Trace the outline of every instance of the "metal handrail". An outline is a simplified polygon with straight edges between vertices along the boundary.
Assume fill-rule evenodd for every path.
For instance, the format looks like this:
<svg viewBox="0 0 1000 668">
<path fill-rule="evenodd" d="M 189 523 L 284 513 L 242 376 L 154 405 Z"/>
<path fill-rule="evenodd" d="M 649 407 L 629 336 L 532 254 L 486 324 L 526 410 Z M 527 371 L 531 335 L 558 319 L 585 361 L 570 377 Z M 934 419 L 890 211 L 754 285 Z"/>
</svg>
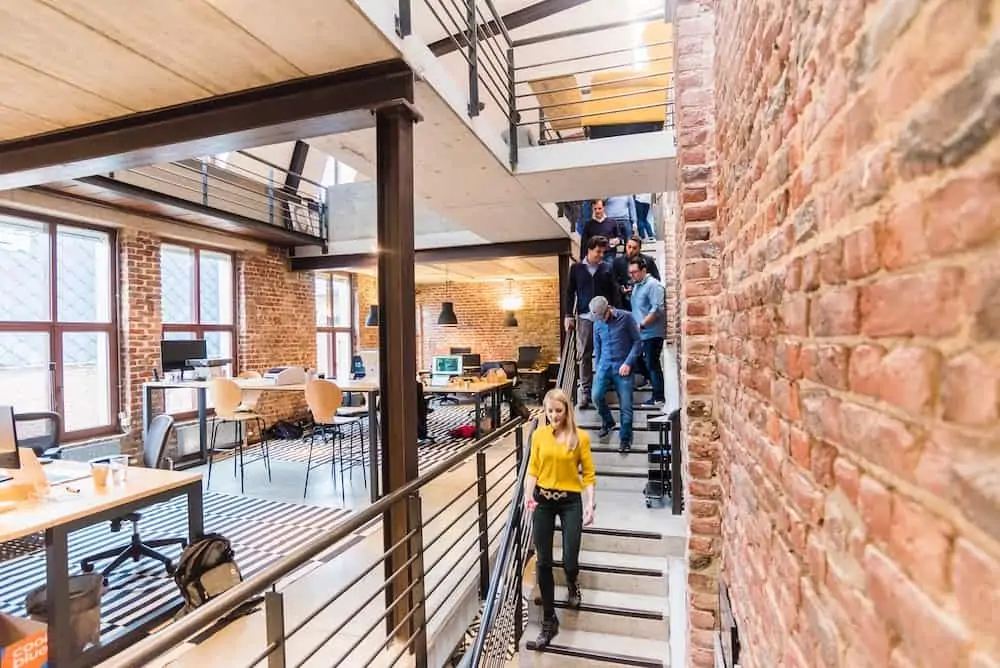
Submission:
<svg viewBox="0 0 1000 668">
<path fill-rule="evenodd" d="M 433 466 L 430 471 L 380 499 L 367 508 L 356 513 L 328 533 L 322 535 L 224 593 L 162 630 L 112 658 L 102 666 L 106 668 L 132 668 L 146 663 L 172 649 L 221 619 L 231 614 L 270 588 L 281 579 L 304 565 L 318 555 L 334 546 L 444 474 L 469 457 L 483 450 L 496 441 L 522 427 L 527 420 L 513 416 L 509 421 L 489 434 L 465 446 L 446 459 Z"/>
<path fill-rule="evenodd" d="M 627 47 L 625 48 L 565 58 L 519 66 L 515 69 L 519 70 L 531 69 L 546 66 L 566 63 L 585 59 L 603 57 L 623 53 L 632 52 L 636 47 Z M 669 45 L 673 43 L 672 39 L 649 44 L 642 44 L 646 48 Z"/>
</svg>

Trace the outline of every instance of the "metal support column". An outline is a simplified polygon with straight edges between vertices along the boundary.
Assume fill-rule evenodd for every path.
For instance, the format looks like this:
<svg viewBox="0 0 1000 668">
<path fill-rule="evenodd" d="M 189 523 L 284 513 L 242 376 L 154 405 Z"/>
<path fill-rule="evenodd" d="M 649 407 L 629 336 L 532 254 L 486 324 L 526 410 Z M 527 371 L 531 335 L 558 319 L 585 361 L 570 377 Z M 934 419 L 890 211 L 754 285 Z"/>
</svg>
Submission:
<svg viewBox="0 0 1000 668">
<path fill-rule="evenodd" d="M 417 118 L 415 111 L 404 103 L 380 109 L 376 112 L 377 159 L 377 242 L 379 250 L 377 265 L 378 279 L 380 378 L 380 417 L 383 493 L 388 495 L 418 477 L 417 438 L 417 397 L 413 390 L 416 379 L 416 347 L 414 245 L 413 126 Z M 404 595 L 412 581 L 412 571 L 404 566 L 409 559 L 407 508 L 406 501 L 401 501 L 387 510 L 384 516 L 384 546 L 389 555 L 385 561 L 386 588 L 385 597 L 388 613 L 386 617 L 387 633 L 395 633 L 400 641 L 408 639 L 407 624 L 400 624 L 409 616 L 412 598 Z"/>
</svg>

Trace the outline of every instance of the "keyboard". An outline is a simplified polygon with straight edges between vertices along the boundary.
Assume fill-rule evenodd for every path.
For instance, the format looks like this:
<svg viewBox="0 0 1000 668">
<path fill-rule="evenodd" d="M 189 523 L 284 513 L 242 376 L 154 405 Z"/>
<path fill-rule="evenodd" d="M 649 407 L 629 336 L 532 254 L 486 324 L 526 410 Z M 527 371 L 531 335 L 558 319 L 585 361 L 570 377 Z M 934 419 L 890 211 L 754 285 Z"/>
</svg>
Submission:
<svg viewBox="0 0 1000 668">
<path fill-rule="evenodd" d="M 0 543 L 0 562 L 4 562 L 42 552 L 45 548 L 45 542 L 43 533 L 34 534 L 10 541 Z"/>
</svg>

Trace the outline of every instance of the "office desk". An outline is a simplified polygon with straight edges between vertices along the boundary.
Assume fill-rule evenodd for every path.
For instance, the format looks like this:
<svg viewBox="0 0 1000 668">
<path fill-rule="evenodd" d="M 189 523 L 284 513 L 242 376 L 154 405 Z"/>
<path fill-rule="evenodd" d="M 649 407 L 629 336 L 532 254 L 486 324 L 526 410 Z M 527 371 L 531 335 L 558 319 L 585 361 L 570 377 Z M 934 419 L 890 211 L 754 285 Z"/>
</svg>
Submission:
<svg viewBox="0 0 1000 668">
<path fill-rule="evenodd" d="M 207 392 L 210 386 L 211 380 L 192 380 L 190 381 L 156 381 L 143 383 L 142 408 L 143 433 L 145 437 L 152 418 L 152 392 L 156 390 L 165 391 L 169 389 L 193 389 L 197 391 L 197 418 L 199 426 L 199 447 L 201 464 L 207 461 L 208 440 L 207 419 Z M 377 454 L 379 441 L 378 428 L 378 413 L 375 400 L 379 390 L 378 381 L 358 380 L 331 380 L 344 392 L 362 393 L 366 395 L 366 403 L 368 407 L 369 460 L 370 496 L 372 502 L 376 501 L 380 494 L 379 471 Z M 267 392 L 294 392 L 305 393 L 305 384 L 277 385 L 262 379 L 232 379 L 241 387 L 245 400 L 249 403 L 255 403 L 261 394 Z"/>
<path fill-rule="evenodd" d="M 493 428 L 499 426 L 501 417 L 500 406 L 503 391 L 512 387 L 513 383 L 510 379 L 499 382 L 488 382 L 484 380 L 471 382 L 459 382 L 441 386 L 431 385 L 424 385 L 424 395 L 464 395 L 473 397 L 475 406 L 475 435 L 478 439 L 481 435 L 480 423 L 483 399 L 492 396 L 494 400 L 492 405 L 493 419 Z"/>
<path fill-rule="evenodd" d="M 48 624 L 49 668 L 76 668 L 94 666 L 133 643 L 150 628 L 176 612 L 182 604 L 179 592 L 176 600 L 147 615 L 134 626 L 81 654 L 75 654 L 72 646 L 68 602 L 69 590 L 68 535 L 79 529 L 116 518 L 141 508 L 181 496 L 187 497 L 189 542 L 203 536 L 203 498 L 201 474 L 195 473 L 129 467 L 125 485 L 96 489 L 90 477 L 88 464 L 58 460 L 46 466 L 50 470 L 87 476 L 81 479 L 54 485 L 47 499 L 19 501 L 15 508 L 0 514 L 0 543 L 44 531 L 46 547 L 46 583 L 51 604 Z M 108 530 L 109 542 L 125 542 L 115 534 Z"/>
</svg>

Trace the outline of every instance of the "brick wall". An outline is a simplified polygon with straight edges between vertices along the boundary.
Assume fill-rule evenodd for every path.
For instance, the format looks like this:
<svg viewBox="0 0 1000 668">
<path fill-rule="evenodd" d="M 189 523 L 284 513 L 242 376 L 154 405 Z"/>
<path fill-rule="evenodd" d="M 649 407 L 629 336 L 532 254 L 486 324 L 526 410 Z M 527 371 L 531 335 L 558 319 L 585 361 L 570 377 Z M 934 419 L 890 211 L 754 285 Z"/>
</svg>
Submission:
<svg viewBox="0 0 1000 668">
<path fill-rule="evenodd" d="M 316 320 L 314 275 L 308 272 L 290 272 L 287 251 L 272 248 L 265 254 L 241 254 L 237 259 L 238 283 L 238 362 L 241 370 L 252 370 L 262 372 L 276 364 L 316 368 Z M 264 393 L 255 408 L 263 414 L 268 425 L 276 419 L 305 414 L 307 410 L 304 395 L 289 393 Z"/>
<path fill-rule="evenodd" d="M 693 664 L 709 666 L 701 632 L 713 619 L 701 576 L 719 556 L 715 504 L 700 499 L 717 491 L 701 484 L 702 475 L 717 473 L 723 485 L 722 552 L 748 667 L 1000 666 L 1000 300 L 1000 87 L 1000 11 L 995 1 L 861 2 L 719 0 L 715 20 L 719 215 L 723 292 L 718 308 L 718 423 L 722 462 L 690 460 Z M 693 0 L 681 0 L 678 9 L 681 166 L 687 231 L 691 230 L 692 182 L 704 174 L 685 159 L 686 140 L 710 130 L 702 143 L 707 164 L 714 149 L 709 122 L 701 125 L 714 96 L 702 85 L 712 45 L 687 39 L 686 21 L 710 23 L 712 13 Z M 696 323 L 690 308 L 699 282 L 686 273 L 688 393 Z M 688 233 L 687 268 L 711 272 L 712 263 L 691 256 L 698 243 Z M 689 395 L 687 431 L 692 456 L 696 442 Z"/>
<path fill-rule="evenodd" d="M 516 328 L 503 327 L 504 312 L 501 304 L 508 290 L 506 282 L 451 283 L 449 298 L 444 284 L 417 285 L 418 368 L 429 368 L 432 355 L 448 354 L 450 346 L 468 346 L 481 355 L 483 361 L 516 360 L 518 346 L 542 345 L 542 361 L 559 362 L 559 307 L 558 280 L 515 280 L 515 290 L 523 299 L 523 306 L 515 313 L 520 325 Z M 443 300 L 453 300 L 459 324 L 455 329 L 436 325 Z"/>
</svg>

